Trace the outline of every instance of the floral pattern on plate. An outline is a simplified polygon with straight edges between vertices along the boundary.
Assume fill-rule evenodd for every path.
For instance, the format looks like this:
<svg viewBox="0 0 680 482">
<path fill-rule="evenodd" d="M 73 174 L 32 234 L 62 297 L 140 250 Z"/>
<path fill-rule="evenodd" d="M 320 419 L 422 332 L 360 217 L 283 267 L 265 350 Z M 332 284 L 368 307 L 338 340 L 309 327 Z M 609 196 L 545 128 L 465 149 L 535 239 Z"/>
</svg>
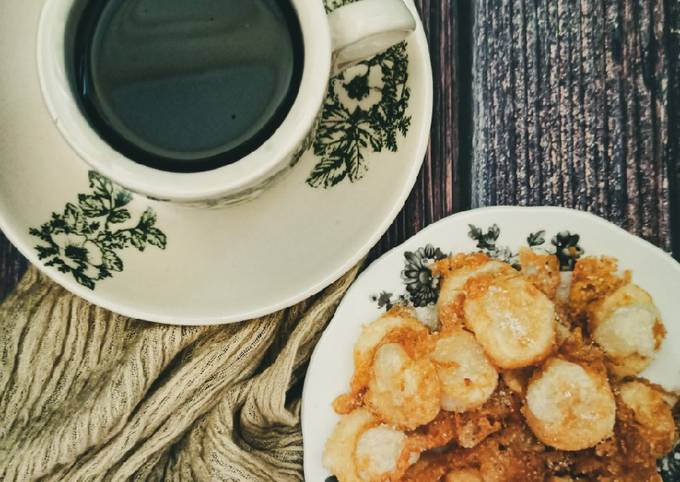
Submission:
<svg viewBox="0 0 680 482">
<path fill-rule="evenodd" d="M 400 274 L 405 287 L 405 292 L 396 296 L 392 293 L 384 291 L 370 298 L 377 303 L 379 307 L 388 310 L 396 304 L 411 306 L 418 308 L 430 306 L 435 304 L 439 293 L 439 277 L 433 274 L 430 267 L 433 262 L 450 256 L 440 248 L 429 244 L 414 251 L 405 251 L 404 256 L 404 268 Z M 561 271 L 572 271 L 577 260 L 585 251 L 579 246 L 580 236 L 567 231 L 558 232 L 551 238 L 550 245 L 546 246 L 546 230 L 539 230 L 528 235 L 526 241 L 528 246 L 558 256 Z M 469 225 L 468 237 L 476 242 L 475 247 L 492 258 L 507 262 L 518 268 L 518 253 L 512 251 L 509 247 L 499 244 L 500 228 L 495 224 L 486 229 L 473 225 Z"/>
</svg>

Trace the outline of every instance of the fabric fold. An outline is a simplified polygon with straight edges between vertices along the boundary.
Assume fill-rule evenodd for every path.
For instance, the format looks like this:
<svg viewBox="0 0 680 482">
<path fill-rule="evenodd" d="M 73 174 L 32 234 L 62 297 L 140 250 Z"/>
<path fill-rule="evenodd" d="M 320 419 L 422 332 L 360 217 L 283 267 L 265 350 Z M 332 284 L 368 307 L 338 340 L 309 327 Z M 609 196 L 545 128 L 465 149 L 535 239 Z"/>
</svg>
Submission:
<svg viewBox="0 0 680 482">
<path fill-rule="evenodd" d="M 219 326 L 187 327 L 160 325 L 127 318 L 94 306 L 58 286 L 31 267 L 15 290 L 0 306 L 0 480 L 164 480 L 229 481 L 302 480 L 302 437 L 300 429 L 301 381 L 313 347 L 357 273 L 358 266 L 320 294 L 286 310 L 243 323 Z"/>
</svg>

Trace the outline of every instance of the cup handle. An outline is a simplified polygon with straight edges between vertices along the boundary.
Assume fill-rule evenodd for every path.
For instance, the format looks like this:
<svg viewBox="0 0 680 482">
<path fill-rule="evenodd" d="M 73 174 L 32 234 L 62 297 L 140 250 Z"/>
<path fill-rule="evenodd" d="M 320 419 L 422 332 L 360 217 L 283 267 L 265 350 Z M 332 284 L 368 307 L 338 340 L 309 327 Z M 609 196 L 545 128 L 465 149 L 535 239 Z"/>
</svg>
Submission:
<svg viewBox="0 0 680 482">
<path fill-rule="evenodd" d="M 359 0 L 336 9 L 328 15 L 331 33 L 333 50 L 333 70 L 334 74 L 350 66 L 375 55 L 383 51 L 405 39 L 409 33 L 415 30 L 416 24 L 415 18 L 403 0 Z"/>
</svg>

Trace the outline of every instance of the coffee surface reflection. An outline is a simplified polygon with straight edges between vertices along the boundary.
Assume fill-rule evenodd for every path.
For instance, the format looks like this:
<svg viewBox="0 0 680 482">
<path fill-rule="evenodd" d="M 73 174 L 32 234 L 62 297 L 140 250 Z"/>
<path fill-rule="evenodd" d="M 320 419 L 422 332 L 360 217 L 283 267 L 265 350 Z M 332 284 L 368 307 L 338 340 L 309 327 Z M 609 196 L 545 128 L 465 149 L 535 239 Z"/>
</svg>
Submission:
<svg viewBox="0 0 680 482">
<path fill-rule="evenodd" d="M 234 162 L 256 149 L 277 129 L 290 109 L 297 94 L 301 77 L 303 52 L 301 32 L 293 7 L 287 0 L 94 0 L 86 7 L 79 22 L 74 47 L 75 86 L 81 107 L 92 126 L 112 147 L 136 162 L 167 171 L 188 172 L 204 171 Z"/>
</svg>

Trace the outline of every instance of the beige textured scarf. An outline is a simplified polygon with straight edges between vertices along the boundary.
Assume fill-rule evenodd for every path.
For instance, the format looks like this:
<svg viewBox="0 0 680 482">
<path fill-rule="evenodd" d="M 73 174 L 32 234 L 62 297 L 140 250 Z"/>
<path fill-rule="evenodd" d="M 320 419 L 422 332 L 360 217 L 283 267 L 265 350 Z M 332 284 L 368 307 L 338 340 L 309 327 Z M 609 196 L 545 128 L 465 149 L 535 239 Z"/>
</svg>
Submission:
<svg viewBox="0 0 680 482">
<path fill-rule="evenodd" d="M 0 307 L 0 481 L 39 479 L 59 481 L 95 480 L 236 481 L 302 480 L 302 438 L 300 430 L 300 396 L 304 370 L 314 345 L 357 272 L 357 267 L 316 297 L 284 311 L 241 324 L 211 327 L 185 327 L 165 326 L 129 319 L 95 307 L 62 289 L 31 268 L 15 291 Z"/>
</svg>

